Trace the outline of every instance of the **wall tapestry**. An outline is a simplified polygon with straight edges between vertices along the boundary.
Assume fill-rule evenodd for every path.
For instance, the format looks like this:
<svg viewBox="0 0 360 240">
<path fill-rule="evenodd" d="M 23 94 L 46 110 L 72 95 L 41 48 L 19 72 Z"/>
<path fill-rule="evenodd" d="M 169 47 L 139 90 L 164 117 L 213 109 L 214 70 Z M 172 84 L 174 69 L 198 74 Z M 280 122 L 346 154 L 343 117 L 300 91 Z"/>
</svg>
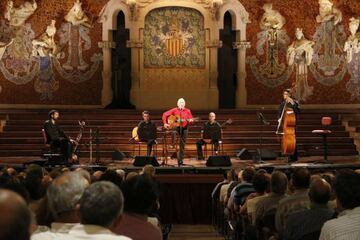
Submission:
<svg viewBox="0 0 360 240">
<path fill-rule="evenodd" d="M 165 8 L 156 9 L 147 14 L 145 19 L 144 42 L 144 66 L 147 68 L 205 68 L 205 40 L 204 19 L 200 12 L 189 8 L 173 7 L 167 7 Z"/>
</svg>

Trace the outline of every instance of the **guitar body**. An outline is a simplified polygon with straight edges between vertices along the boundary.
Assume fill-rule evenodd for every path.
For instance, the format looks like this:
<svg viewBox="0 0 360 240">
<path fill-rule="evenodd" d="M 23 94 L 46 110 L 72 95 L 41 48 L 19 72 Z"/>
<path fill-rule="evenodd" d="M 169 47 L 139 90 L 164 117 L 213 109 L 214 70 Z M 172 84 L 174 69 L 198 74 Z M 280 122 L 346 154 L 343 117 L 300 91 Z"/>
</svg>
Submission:
<svg viewBox="0 0 360 240">
<path fill-rule="evenodd" d="M 136 141 L 139 141 L 138 132 L 138 127 L 134 127 L 132 131 L 132 139 Z"/>
<path fill-rule="evenodd" d="M 182 121 L 183 122 L 189 122 L 190 120 L 190 119 L 182 119 L 181 120 L 180 115 L 170 115 L 167 120 L 167 122 L 169 125 L 169 129 L 174 129 L 178 127 L 180 127 Z M 199 121 L 199 118 L 192 118 L 191 120 L 193 120 L 194 122 Z"/>
</svg>

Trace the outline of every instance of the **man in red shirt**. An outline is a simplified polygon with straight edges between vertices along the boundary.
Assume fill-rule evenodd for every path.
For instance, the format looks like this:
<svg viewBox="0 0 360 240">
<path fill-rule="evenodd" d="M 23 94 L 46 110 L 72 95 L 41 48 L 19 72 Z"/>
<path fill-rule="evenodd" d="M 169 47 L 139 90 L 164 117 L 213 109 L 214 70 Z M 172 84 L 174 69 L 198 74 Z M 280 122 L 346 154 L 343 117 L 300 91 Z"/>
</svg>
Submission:
<svg viewBox="0 0 360 240">
<path fill-rule="evenodd" d="M 178 121 L 180 124 L 180 126 L 176 128 L 177 133 L 178 131 L 179 136 L 180 146 L 180 150 L 178 158 L 178 164 L 180 167 L 183 163 L 185 145 L 188 132 L 188 127 L 189 123 L 193 122 L 193 117 L 191 112 L 189 108 L 185 108 L 185 101 L 183 98 L 179 98 L 177 102 L 177 107 L 169 110 L 164 113 L 163 112 L 162 120 L 164 124 L 164 128 L 169 129 L 170 129 L 170 125 L 168 123 L 168 117 L 172 115 L 176 116 L 180 119 Z"/>
</svg>

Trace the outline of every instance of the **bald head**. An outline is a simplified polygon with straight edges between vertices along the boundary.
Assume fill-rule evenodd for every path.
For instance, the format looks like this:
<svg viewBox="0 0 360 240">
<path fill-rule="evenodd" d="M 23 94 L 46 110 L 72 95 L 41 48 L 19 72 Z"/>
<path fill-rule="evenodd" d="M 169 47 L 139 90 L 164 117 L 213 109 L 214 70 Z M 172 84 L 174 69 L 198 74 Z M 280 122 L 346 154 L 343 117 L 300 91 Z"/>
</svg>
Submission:
<svg viewBox="0 0 360 240">
<path fill-rule="evenodd" d="M 310 184 L 309 197 L 311 201 L 312 202 L 318 204 L 328 204 L 326 203 L 330 200 L 331 192 L 331 187 L 329 183 L 323 179 L 319 177 L 320 178 L 314 178 Z"/>
<path fill-rule="evenodd" d="M 30 239 L 30 225 L 31 221 L 30 212 L 28 208 L 24 199 L 14 192 L 7 190 L 0 190 L 0 239 L 13 240 L 26 240 Z"/>
</svg>

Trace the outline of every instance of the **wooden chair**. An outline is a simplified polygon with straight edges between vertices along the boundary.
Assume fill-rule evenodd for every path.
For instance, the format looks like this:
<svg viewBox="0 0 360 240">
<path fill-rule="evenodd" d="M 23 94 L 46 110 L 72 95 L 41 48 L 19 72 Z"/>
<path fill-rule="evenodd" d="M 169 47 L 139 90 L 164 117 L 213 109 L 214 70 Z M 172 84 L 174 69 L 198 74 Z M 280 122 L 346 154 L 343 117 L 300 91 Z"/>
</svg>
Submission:
<svg viewBox="0 0 360 240">
<path fill-rule="evenodd" d="M 320 135 L 323 139 L 324 156 L 324 160 L 327 161 L 328 150 L 327 141 L 327 137 L 330 133 L 331 135 L 331 130 L 328 129 L 332 122 L 332 118 L 331 117 L 325 116 L 326 117 L 322 117 L 321 121 L 322 129 L 316 129 L 311 132 L 318 135 Z"/>
</svg>

